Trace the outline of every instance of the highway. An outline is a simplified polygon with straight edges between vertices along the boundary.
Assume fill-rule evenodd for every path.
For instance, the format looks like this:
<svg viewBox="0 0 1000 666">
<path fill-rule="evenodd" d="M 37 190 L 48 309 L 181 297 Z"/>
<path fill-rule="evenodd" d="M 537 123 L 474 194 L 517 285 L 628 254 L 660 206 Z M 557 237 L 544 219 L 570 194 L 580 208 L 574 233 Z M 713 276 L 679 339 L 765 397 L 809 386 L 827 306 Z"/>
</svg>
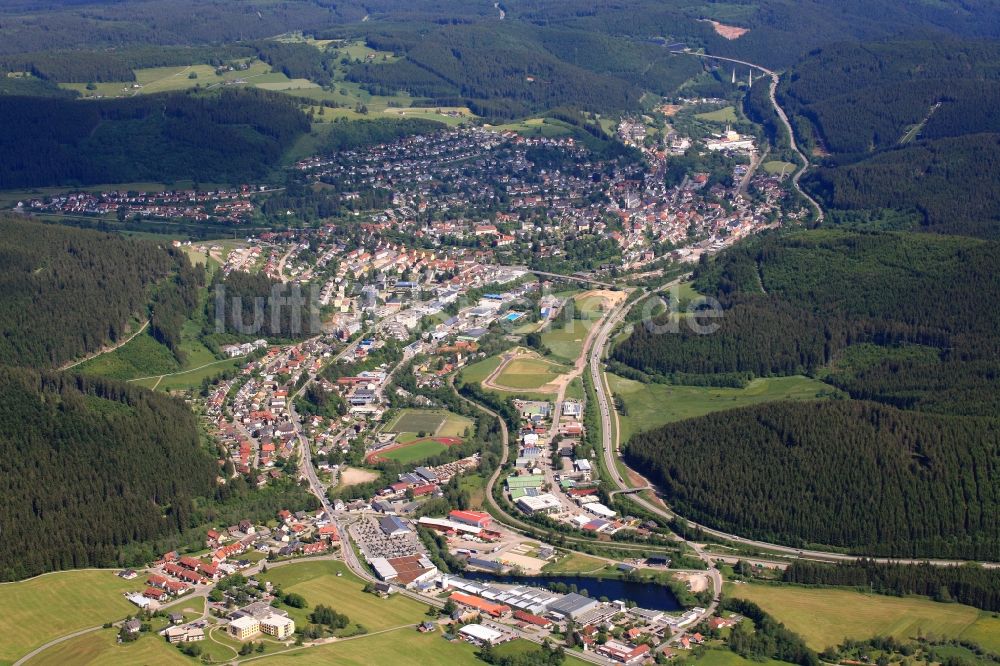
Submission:
<svg viewBox="0 0 1000 666">
<path fill-rule="evenodd" d="M 611 313 L 603 324 L 598 338 L 590 351 L 591 372 L 601 414 L 605 464 L 619 492 L 634 489 L 622 476 L 617 465 L 620 454 L 616 428 L 612 429 L 612 410 L 610 397 L 611 392 L 601 365 L 603 355 L 611 334 L 635 302 L 620 307 Z M 855 554 L 845 554 L 797 548 L 755 540 L 728 533 L 685 519 L 690 526 L 718 539 L 788 557 L 827 562 L 850 562 L 862 558 L 872 559 L 878 562 L 887 563 L 917 564 L 926 562 L 940 566 L 953 566 L 967 563 L 960 560 L 908 558 L 871 557 Z M 677 515 L 665 507 L 652 502 L 638 494 L 632 494 L 629 499 L 655 514 L 668 519 Z M 712 557 L 693 545 L 689 543 L 704 561 L 712 567 L 713 581 L 716 586 L 716 598 L 721 588 L 721 577 L 711 561 Z M 1000 562 L 979 562 L 985 568 L 1000 568 Z M 683 277 L 661 287 L 657 291 L 664 290 L 687 278 Z M 644 480 L 644 486 L 653 486 Z"/>
<path fill-rule="evenodd" d="M 760 70 L 770 78 L 769 97 L 774 110 L 784 125 L 788 133 L 790 147 L 797 155 L 801 161 L 801 167 L 793 174 L 792 183 L 796 191 L 807 201 L 813 209 L 818 223 L 823 223 L 825 215 L 819 203 L 802 189 L 799 182 L 803 174 L 807 171 L 811 164 L 805 155 L 798 147 L 793 130 L 786 114 L 776 100 L 776 90 L 780 78 L 779 74 L 760 65 L 741 60 L 690 51 L 685 51 L 684 53 L 702 58 L 724 61 L 742 65 Z"/>
</svg>

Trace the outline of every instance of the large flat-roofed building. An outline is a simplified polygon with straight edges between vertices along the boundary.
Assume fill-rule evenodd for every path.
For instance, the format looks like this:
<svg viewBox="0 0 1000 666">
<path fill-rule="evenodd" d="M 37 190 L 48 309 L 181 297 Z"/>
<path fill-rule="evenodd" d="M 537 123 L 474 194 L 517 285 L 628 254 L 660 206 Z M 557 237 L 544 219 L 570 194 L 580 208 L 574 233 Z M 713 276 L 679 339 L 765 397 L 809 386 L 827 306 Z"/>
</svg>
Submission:
<svg viewBox="0 0 1000 666">
<path fill-rule="evenodd" d="M 540 474 L 535 475 L 531 475 L 511 476 L 507 478 L 506 483 L 508 491 L 517 489 L 540 488 L 545 482 L 545 477 Z"/>
<path fill-rule="evenodd" d="M 272 615 L 260 621 L 260 628 L 262 632 L 279 640 L 283 640 L 293 636 L 295 629 L 295 622 L 290 618 L 279 615 Z"/>
<path fill-rule="evenodd" d="M 235 639 L 243 641 L 260 633 L 261 629 L 260 621 L 249 615 L 244 615 L 231 621 L 228 626 L 228 634 Z"/>
<path fill-rule="evenodd" d="M 449 520 L 484 529 L 489 528 L 491 521 L 491 517 L 487 512 L 460 510 L 452 510 L 448 515 Z"/>
<path fill-rule="evenodd" d="M 560 599 L 548 605 L 548 611 L 561 617 L 575 619 L 596 608 L 600 604 L 597 600 L 574 593 L 571 593 L 564 596 Z"/>
<path fill-rule="evenodd" d="M 561 510 L 562 506 L 558 499 L 554 495 L 547 493 L 535 496 L 525 496 L 518 499 L 516 503 L 521 510 L 530 515 L 539 514 L 548 514 L 557 512 Z"/>
<path fill-rule="evenodd" d="M 495 645 L 500 642 L 503 637 L 503 633 L 479 624 L 470 624 L 463 627 L 459 630 L 459 634 L 468 641 L 480 646 L 491 645 Z"/>
</svg>

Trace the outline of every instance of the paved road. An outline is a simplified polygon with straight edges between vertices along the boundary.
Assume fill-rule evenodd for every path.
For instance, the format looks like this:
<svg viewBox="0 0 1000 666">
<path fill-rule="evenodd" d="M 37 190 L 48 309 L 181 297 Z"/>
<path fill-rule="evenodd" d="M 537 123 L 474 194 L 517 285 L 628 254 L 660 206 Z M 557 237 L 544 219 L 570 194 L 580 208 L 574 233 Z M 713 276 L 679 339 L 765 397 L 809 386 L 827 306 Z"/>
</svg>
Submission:
<svg viewBox="0 0 1000 666">
<path fill-rule="evenodd" d="M 633 303 L 616 311 L 605 323 L 590 355 L 591 371 L 601 413 L 605 462 L 614 483 L 621 490 L 632 488 L 632 484 L 622 477 L 617 466 L 620 457 L 619 442 L 611 427 L 612 409 L 609 398 L 610 390 L 601 367 L 601 358 L 605 347 L 614 328 L 624 317 Z M 796 548 L 746 538 L 711 528 L 686 519 L 690 526 L 707 534 L 726 541 L 794 558 L 828 562 L 850 562 L 867 556 L 843 554 Z M 951 566 L 965 564 L 962 560 L 872 557 L 876 562 L 912 564 L 927 562 L 941 566 Z M 639 494 L 629 496 L 631 500 L 656 514 L 669 519 L 676 515 L 665 506 L 651 502 Z M 712 557 L 703 552 L 694 544 L 690 544 L 707 564 Z M 985 568 L 1000 568 L 1000 562 L 979 562 Z M 717 589 L 721 591 L 721 577 L 714 577 Z M 664 290 L 680 280 L 661 286 L 657 291 Z M 643 485 L 651 485 L 645 479 Z"/>
<path fill-rule="evenodd" d="M 825 215 L 818 202 L 803 190 L 800 185 L 800 178 L 811 165 L 809 161 L 797 145 L 791 125 L 786 114 L 776 100 L 776 91 L 779 80 L 779 74 L 760 65 L 737 59 L 687 51 L 687 54 L 702 58 L 718 60 L 744 65 L 764 72 L 770 79 L 769 95 L 772 106 L 788 132 L 790 148 L 797 154 L 801 161 L 801 166 L 792 177 L 792 185 L 800 195 L 809 202 L 815 213 L 817 222 L 823 223 Z"/>
</svg>

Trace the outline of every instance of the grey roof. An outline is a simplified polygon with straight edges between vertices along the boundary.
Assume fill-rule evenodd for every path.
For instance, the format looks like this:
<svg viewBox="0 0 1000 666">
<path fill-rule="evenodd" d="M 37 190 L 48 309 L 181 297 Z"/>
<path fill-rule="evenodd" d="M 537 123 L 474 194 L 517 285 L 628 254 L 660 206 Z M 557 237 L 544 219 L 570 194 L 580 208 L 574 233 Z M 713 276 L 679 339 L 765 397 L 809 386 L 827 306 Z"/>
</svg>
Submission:
<svg viewBox="0 0 1000 666">
<path fill-rule="evenodd" d="M 552 603 L 548 607 L 549 611 L 563 615 L 574 616 L 586 611 L 599 603 L 597 600 L 574 593 L 571 593 Z"/>
</svg>

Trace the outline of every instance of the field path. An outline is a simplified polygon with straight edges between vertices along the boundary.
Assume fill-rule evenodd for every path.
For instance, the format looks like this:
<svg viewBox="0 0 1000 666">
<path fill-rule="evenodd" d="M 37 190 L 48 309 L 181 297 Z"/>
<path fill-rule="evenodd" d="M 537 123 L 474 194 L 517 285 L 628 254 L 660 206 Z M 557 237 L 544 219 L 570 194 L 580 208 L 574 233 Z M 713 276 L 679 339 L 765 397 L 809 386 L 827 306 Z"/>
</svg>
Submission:
<svg viewBox="0 0 1000 666">
<path fill-rule="evenodd" d="M 153 379 L 157 379 L 157 385 L 165 378 L 175 376 L 182 375 L 197 371 L 207 367 L 235 360 L 239 358 L 243 358 L 243 356 L 235 356 L 210 362 L 196 367 L 171 373 L 167 373 L 160 375 L 154 375 L 134 378 L 126 380 L 128 382 L 133 382 Z"/>
<path fill-rule="evenodd" d="M 150 320 L 147 319 L 140 328 L 126 338 L 110 346 L 106 346 L 99 350 L 79 360 L 65 364 L 59 367 L 59 370 L 67 370 L 81 364 L 105 354 L 113 351 L 126 344 L 142 332 L 148 327 Z"/>
<path fill-rule="evenodd" d="M 52 640 L 26 654 L 13 663 L 13 666 L 20 666 L 43 651 L 58 644 L 77 637 L 83 635 L 102 629 L 102 626 L 95 626 L 71 633 Z"/>
</svg>

